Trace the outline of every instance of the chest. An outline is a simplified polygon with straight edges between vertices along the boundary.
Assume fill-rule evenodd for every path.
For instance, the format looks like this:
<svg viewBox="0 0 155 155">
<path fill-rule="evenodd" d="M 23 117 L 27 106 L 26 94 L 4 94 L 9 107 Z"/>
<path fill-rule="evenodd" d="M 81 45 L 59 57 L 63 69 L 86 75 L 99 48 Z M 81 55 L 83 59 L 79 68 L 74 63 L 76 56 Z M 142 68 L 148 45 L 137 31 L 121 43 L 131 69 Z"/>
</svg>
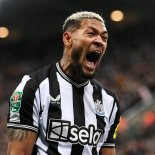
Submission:
<svg viewBox="0 0 155 155">
<path fill-rule="evenodd" d="M 87 144 L 92 145 L 97 145 L 98 142 L 102 134 L 104 133 L 105 121 L 104 115 L 100 115 L 104 113 L 104 109 L 102 103 L 102 95 L 98 95 L 96 98 L 94 95 L 94 90 L 92 86 L 88 85 L 84 87 L 78 88 L 70 84 L 67 85 L 63 83 L 60 83 L 56 89 L 58 90 L 52 90 L 52 92 L 49 88 L 49 93 L 46 93 L 49 95 L 45 95 L 43 101 L 43 111 L 42 116 L 41 123 L 46 130 L 47 135 L 46 136 L 49 141 L 59 141 L 64 142 L 79 143 L 83 145 Z"/>
</svg>

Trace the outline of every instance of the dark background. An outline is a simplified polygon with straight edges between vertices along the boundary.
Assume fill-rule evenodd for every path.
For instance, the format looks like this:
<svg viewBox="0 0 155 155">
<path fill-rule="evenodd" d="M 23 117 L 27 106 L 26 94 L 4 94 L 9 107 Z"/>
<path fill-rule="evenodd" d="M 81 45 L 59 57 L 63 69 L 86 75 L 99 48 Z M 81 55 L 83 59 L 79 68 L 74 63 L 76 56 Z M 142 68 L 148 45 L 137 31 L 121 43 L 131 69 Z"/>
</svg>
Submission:
<svg viewBox="0 0 155 155">
<path fill-rule="evenodd" d="M 10 34 L 9 38 L 2 40 L 1 38 L 0 43 L 1 59 L 10 59 L 7 57 L 11 57 L 11 61 L 14 57 L 18 57 L 23 59 L 23 54 L 25 59 L 30 59 L 34 57 L 37 59 L 43 58 L 42 59 L 47 61 L 47 57 L 51 58 L 56 57 L 62 53 L 62 35 L 61 31 L 63 22 L 67 16 L 76 11 L 84 10 L 95 11 L 103 15 L 108 29 L 110 34 L 109 47 L 113 47 L 113 44 L 118 44 L 122 46 L 133 46 L 139 44 L 144 44 L 145 42 L 149 42 L 154 41 L 154 32 L 155 22 L 154 18 L 155 2 L 154 0 L 144 1 L 146 0 L 138 0 L 134 1 L 128 0 L 87 0 L 43 0 L 0 0 L 0 26 L 7 26 L 10 30 Z M 115 9 L 119 9 L 123 11 L 125 15 L 125 19 L 121 22 L 115 23 L 111 21 L 110 17 L 110 13 Z M 111 55 L 112 53 L 106 52 Z"/>
<path fill-rule="evenodd" d="M 155 0 L 94 0 L 43 0 L 0 0 L 0 26 L 4 26 L 8 28 L 10 32 L 9 37 L 4 39 L 0 39 L 0 136 L 2 137 L 0 140 L 0 154 L 5 155 L 7 146 L 6 126 L 6 122 L 8 107 L 8 101 L 10 96 L 20 81 L 23 75 L 28 74 L 39 68 L 48 64 L 53 61 L 57 61 L 62 55 L 63 50 L 62 33 L 62 25 L 67 16 L 77 11 L 95 11 L 102 15 L 105 20 L 109 35 L 108 47 L 105 55 L 101 63 L 100 69 L 96 78 L 112 91 L 116 92 L 120 100 L 120 104 L 122 115 L 122 124 L 119 130 L 118 142 L 117 143 L 118 155 L 154 155 L 155 153 L 154 145 L 155 137 L 155 109 L 154 105 L 155 81 L 155 62 L 155 22 L 154 18 Z M 110 13 L 114 10 L 120 10 L 124 12 L 124 20 L 120 22 L 113 22 L 110 18 Z"/>
</svg>

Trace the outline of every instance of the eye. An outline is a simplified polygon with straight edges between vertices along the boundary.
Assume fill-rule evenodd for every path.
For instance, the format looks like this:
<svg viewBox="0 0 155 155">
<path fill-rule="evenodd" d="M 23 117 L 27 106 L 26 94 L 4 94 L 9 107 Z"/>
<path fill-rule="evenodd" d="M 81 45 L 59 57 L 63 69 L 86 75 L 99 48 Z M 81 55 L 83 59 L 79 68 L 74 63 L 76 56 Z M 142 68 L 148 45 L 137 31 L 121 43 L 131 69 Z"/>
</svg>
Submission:
<svg viewBox="0 0 155 155">
<path fill-rule="evenodd" d="M 88 32 L 88 34 L 94 34 L 94 32 Z"/>
<path fill-rule="evenodd" d="M 103 35 L 101 36 L 103 40 L 108 40 L 108 35 Z"/>
<path fill-rule="evenodd" d="M 102 39 L 106 39 L 107 41 L 108 37 L 108 33 L 104 33 L 101 35 Z"/>
<path fill-rule="evenodd" d="M 93 36 L 95 33 L 91 31 L 87 33 L 89 36 Z"/>
</svg>

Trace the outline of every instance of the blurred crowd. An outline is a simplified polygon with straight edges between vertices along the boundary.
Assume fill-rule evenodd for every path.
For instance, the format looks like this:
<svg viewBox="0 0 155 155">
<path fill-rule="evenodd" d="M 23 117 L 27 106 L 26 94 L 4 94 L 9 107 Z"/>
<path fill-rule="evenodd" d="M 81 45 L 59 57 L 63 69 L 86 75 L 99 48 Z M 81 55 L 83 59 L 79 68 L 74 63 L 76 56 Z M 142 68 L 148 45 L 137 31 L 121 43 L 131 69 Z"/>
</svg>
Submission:
<svg viewBox="0 0 155 155">
<path fill-rule="evenodd" d="M 103 64 L 99 75 L 99 79 L 106 87 L 110 87 L 118 96 L 120 100 L 121 111 L 123 112 L 125 111 L 133 105 L 138 102 L 142 100 L 145 102 L 149 102 L 152 98 L 152 94 L 155 90 L 155 72 L 153 68 L 155 68 L 155 62 L 154 64 L 155 56 L 155 46 L 152 46 L 148 44 L 145 44 L 134 48 L 133 47 L 127 48 L 129 47 L 114 47 L 112 50 L 112 54 L 106 58 L 105 63 L 103 60 Z"/>
<path fill-rule="evenodd" d="M 113 47 L 110 47 L 105 55 L 105 57 L 101 63 L 100 69 L 97 75 L 97 79 L 102 82 L 105 87 L 109 88 L 113 91 L 115 91 L 120 101 L 120 106 L 122 114 L 125 112 L 137 103 L 141 101 L 147 103 L 153 101 L 153 94 L 155 91 L 155 72 L 153 68 L 155 68 L 155 62 L 154 64 L 155 56 L 155 45 L 147 43 L 140 46 L 133 47 L 123 46 L 120 47 L 114 44 Z M 0 67 L 0 138 L 0 155 L 6 155 L 7 142 L 6 129 L 6 124 L 8 107 L 8 103 L 9 97 L 13 91 L 20 81 L 23 75 L 27 74 L 40 67 L 46 61 L 42 61 L 43 57 L 35 59 L 35 57 L 31 57 L 31 59 L 22 59 L 18 57 L 11 60 L 11 58 L 4 59 L 1 56 Z M 154 155 L 155 153 L 154 145 L 155 139 L 155 118 L 149 126 L 141 124 L 125 129 L 118 131 L 117 147 L 118 155 Z M 154 110 L 152 113 L 155 114 Z"/>
<path fill-rule="evenodd" d="M 124 118 L 123 117 L 119 127 L 118 134 L 118 138 L 116 143 L 117 145 L 117 150 L 118 154 L 116 155 L 154 155 L 155 153 L 155 146 L 154 148 L 155 142 L 155 105 L 152 111 L 152 109 L 146 111 L 137 118 L 137 122 L 136 120 L 132 125 Z"/>
</svg>

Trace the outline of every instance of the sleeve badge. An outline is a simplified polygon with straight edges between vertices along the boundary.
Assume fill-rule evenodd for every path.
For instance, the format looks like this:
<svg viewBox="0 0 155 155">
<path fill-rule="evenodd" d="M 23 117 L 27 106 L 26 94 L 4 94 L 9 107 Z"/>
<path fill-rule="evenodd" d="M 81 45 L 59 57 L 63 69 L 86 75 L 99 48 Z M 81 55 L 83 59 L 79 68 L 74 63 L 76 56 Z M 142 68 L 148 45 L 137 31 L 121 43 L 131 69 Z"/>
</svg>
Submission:
<svg viewBox="0 0 155 155">
<path fill-rule="evenodd" d="M 20 108 L 21 108 L 21 104 L 23 92 L 15 91 L 10 98 L 10 112 L 14 112 L 13 113 L 19 112 Z"/>
</svg>

